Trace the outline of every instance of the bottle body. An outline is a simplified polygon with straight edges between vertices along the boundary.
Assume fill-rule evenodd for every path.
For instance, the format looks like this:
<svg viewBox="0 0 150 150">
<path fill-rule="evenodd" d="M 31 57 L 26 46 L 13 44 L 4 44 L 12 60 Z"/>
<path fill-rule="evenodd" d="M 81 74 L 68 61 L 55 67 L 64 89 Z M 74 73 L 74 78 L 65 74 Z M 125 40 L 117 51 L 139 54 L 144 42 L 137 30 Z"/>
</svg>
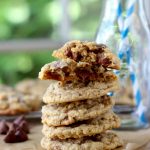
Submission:
<svg viewBox="0 0 150 150">
<path fill-rule="evenodd" d="M 129 28 L 128 38 L 131 49 L 131 56 L 133 61 L 132 66 L 134 72 L 136 76 L 138 82 L 138 86 L 140 90 L 142 98 L 142 102 L 146 109 L 144 110 L 148 110 L 150 107 L 150 79 L 149 81 L 150 75 L 150 35 L 145 14 L 145 12 L 143 8 L 143 2 L 144 1 L 140 0 L 134 4 L 134 11 L 131 17 L 131 22 Z M 122 40 L 120 30 L 118 25 L 117 10 L 118 5 L 119 1 L 117 1 L 107 0 L 105 4 L 105 9 L 103 14 L 101 23 L 100 23 L 98 31 L 96 35 L 96 42 L 99 43 L 103 43 L 110 47 L 114 53 L 118 55 L 121 41 Z M 135 111 L 137 103 L 135 99 L 133 91 L 134 91 L 132 83 L 130 79 L 130 71 L 129 67 L 130 67 L 127 62 L 127 58 L 123 58 L 121 61 L 122 66 L 119 75 L 120 82 L 121 86 L 120 91 L 116 94 L 114 98 L 116 100 L 117 108 L 116 106 L 116 111 L 120 113 L 121 112 L 131 113 Z M 127 7 L 127 3 L 123 1 L 121 1 L 123 9 Z"/>
</svg>

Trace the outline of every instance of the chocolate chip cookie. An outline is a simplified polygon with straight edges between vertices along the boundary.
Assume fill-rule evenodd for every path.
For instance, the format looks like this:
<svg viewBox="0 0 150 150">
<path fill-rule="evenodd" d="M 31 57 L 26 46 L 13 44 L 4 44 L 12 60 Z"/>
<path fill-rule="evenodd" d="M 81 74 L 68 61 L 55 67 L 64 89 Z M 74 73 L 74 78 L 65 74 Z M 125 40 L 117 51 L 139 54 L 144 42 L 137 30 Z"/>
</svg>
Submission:
<svg viewBox="0 0 150 150">
<path fill-rule="evenodd" d="M 58 58 L 60 59 L 64 59 L 68 58 L 72 59 L 77 62 L 86 62 L 91 63 L 95 65 L 100 65 L 104 67 L 104 68 L 119 69 L 120 69 L 120 62 L 116 55 L 111 52 L 111 51 L 106 45 L 102 44 L 97 44 L 94 42 L 88 42 L 74 41 L 70 41 L 72 42 L 67 42 L 63 47 L 53 52 L 53 56 Z"/>
<path fill-rule="evenodd" d="M 39 74 L 39 78 L 43 80 L 57 80 L 62 82 L 63 83 L 80 82 L 84 82 L 95 81 L 95 80 L 103 82 L 110 82 L 116 79 L 118 77 L 111 71 L 109 71 L 104 68 L 101 66 L 94 65 L 84 62 L 78 62 L 78 63 L 70 59 L 65 59 L 67 60 L 61 60 L 55 61 L 51 63 L 44 65 L 41 70 Z"/>
<path fill-rule="evenodd" d="M 25 94 L 18 92 L 14 90 L 10 91 L 0 91 L 0 115 L 15 115 L 24 113 L 28 113 L 28 112 L 37 110 L 39 109 L 41 105 L 41 101 L 38 101 L 36 96 L 34 95 Z"/>
</svg>

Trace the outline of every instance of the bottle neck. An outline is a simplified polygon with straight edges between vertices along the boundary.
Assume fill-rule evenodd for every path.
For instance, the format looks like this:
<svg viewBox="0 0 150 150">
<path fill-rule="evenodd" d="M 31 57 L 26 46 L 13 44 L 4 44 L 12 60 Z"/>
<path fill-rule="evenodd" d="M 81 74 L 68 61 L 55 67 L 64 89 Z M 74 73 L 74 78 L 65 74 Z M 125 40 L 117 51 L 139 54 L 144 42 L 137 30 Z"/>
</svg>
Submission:
<svg viewBox="0 0 150 150">
<path fill-rule="evenodd" d="M 101 43 L 100 42 L 107 44 L 106 43 L 110 36 L 111 36 L 115 33 L 113 32 L 119 31 L 118 26 L 118 20 L 117 15 L 118 7 L 119 3 L 121 3 L 123 14 L 122 12 L 122 17 L 125 19 L 126 12 L 128 8 L 129 2 L 132 2 L 128 0 L 124 1 L 125 0 L 118 1 L 120 0 L 107 0 L 105 3 L 104 9 L 102 10 L 100 22 L 98 30 L 97 29 L 96 39 L 95 39 L 97 43 Z M 132 16 L 133 18 L 130 17 L 131 21 L 138 20 L 143 23 L 146 24 L 147 24 L 147 19 L 145 15 L 145 10 L 143 9 L 143 5 L 144 1 L 142 0 L 136 0 L 134 4 L 134 11 Z M 134 21 L 132 25 L 136 24 L 134 23 Z M 146 27 L 143 28 L 146 28 L 147 27 L 144 25 L 142 25 Z"/>
</svg>

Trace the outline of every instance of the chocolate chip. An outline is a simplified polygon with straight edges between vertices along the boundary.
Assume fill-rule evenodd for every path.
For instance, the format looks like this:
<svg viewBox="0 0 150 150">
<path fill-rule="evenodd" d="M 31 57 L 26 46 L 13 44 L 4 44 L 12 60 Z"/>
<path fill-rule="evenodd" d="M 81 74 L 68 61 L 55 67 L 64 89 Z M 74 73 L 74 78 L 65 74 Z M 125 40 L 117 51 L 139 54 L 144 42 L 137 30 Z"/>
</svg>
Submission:
<svg viewBox="0 0 150 150">
<path fill-rule="evenodd" d="M 92 51 L 94 54 L 98 54 L 102 52 L 101 48 L 97 48 L 99 49 L 96 49 Z"/>
<path fill-rule="evenodd" d="M 102 65 L 106 67 L 110 65 L 111 63 L 110 59 L 108 58 L 106 58 L 102 60 Z"/>
<path fill-rule="evenodd" d="M 28 137 L 26 133 L 29 133 L 29 127 L 27 122 L 26 121 L 24 116 L 21 116 L 19 117 L 15 120 L 14 121 L 11 125 L 9 130 L 7 133 L 7 134 L 4 139 L 5 142 L 7 143 L 11 143 L 22 142 L 28 140 Z"/>
<path fill-rule="evenodd" d="M 86 80 L 85 82 L 84 80 L 84 85 L 87 86 L 88 86 L 88 85 L 90 82 L 90 80 Z"/>
<path fill-rule="evenodd" d="M 2 120 L 0 123 L 0 134 L 7 134 L 8 130 L 9 130 L 9 126 L 7 124 L 5 120 Z"/>
<path fill-rule="evenodd" d="M 81 54 L 78 52 L 73 52 L 72 55 L 72 59 L 77 62 L 79 62 L 82 58 Z"/>
<path fill-rule="evenodd" d="M 15 130 L 10 130 L 5 137 L 4 140 L 6 143 L 15 143 L 17 140 L 15 134 Z"/>
<path fill-rule="evenodd" d="M 79 52 L 77 55 L 77 62 L 79 62 L 82 58 L 82 56 Z"/>
<path fill-rule="evenodd" d="M 65 51 L 65 55 L 70 58 L 72 58 L 72 54 L 71 49 L 72 48 L 68 47 L 67 48 Z"/>
<path fill-rule="evenodd" d="M 99 142 L 99 140 L 96 135 L 94 136 L 92 136 L 90 137 L 92 141 L 96 141 Z"/>
<path fill-rule="evenodd" d="M 97 57 L 97 63 L 105 67 L 108 67 L 111 63 L 110 59 L 109 58 L 105 58 L 103 54 L 99 54 Z"/>
<path fill-rule="evenodd" d="M 86 70 L 83 70 L 79 69 L 75 71 L 77 76 L 82 80 L 85 81 L 87 78 L 88 80 L 90 76 L 90 72 Z"/>
<path fill-rule="evenodd" d="M 21 117 L 16 118 L 13 123 L 17 125 L 19 125 L 23 120 L 24 122 L 25 118 L 24 116 L 19 116 Z"/>
<path fill-rule="evenodd" d="M 5 142 L 8 143 L 13 143 L 22 142 L 28 140 L 28 137 L 26 133 L 19 127 L 17 129 L 11 130 L 8 132 L 4 139 Z"/>
<path fill-rule="evenodd" d="M 28 137 L 27 134 L 24 132 L 25 131 L 20 128 L 18 128 L 15 133 L 16 141 L 17 142 L 22 142 L 28 140 Z"/>
</svg>

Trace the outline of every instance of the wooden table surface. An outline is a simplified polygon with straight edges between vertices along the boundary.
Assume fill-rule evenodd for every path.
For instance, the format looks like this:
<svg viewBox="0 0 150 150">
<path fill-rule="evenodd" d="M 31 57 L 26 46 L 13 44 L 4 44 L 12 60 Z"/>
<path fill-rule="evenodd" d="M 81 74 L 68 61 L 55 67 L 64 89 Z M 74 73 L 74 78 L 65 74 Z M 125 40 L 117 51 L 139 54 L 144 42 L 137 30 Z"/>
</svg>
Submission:
<svg viewBox="0 0 150 150">
<path fill-rule="evenodd" d="M 40 141 L 42 137 L 43 136 L 41 132 L 42 126 L 42 125 L 39 120 L 39 122 L 31 123 L 30 122 L 31 129 L 31 133 L 29 135 L 29 140 L 25 142 L 19 143 L 10 144 L 6 144 L 3 140 L 4 136 L 0 136 L 0 150 L 43 150 L 40 145 Z M 150 150 L 150 128 L 146 129 L 145 129 L 134 131 L 114 131 L 126 142 L 124 143 L 128 143 L 125 150 Z"/>
</svg>

